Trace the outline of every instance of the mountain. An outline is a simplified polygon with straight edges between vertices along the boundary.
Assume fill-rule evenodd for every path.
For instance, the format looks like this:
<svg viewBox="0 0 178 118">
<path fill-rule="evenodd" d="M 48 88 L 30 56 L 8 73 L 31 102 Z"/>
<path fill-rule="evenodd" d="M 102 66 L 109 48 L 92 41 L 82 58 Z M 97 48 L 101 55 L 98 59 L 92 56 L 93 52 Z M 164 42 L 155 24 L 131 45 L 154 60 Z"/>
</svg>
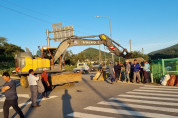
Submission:
<svg viewBox="0 0 178 118">
<path fill-rule="evenodd" d="M 178 56 L 178 44 L 174 45 L 170 47 L 163 49 L 155 51 L 154 51 L 148 54 L 151 58 L 152 59 L 158 59 L 173 58 L 177 58 Z"/>
<path fill-rule="evenodd" d="M 98 61 L 99 59 L 99 50 L 94 48 L 88 48 L 83 51 L 79 53 L 81 53 L 86 57 L 84 58 L 94 61 Z M 105 59 L 105 54 L 106 56 L 107 61 L 108 59 L 111 60 L 112 56 L 111 54 L 103 51 L 101 51 L 102 60 L 104 61 Z M 114 54 L 114 59 L 119 59 L 119 57 L 115 55 Z"/>
</svg>

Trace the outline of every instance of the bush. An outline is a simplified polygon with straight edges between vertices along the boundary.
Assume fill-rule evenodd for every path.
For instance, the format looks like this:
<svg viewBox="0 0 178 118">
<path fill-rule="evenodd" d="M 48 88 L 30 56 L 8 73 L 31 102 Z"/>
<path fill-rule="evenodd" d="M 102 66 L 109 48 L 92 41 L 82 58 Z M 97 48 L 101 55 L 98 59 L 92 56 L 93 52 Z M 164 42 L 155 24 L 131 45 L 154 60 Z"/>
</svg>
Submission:
<svg viewBox="0 0 178 118">
<path fill-rule="evenodd" d="M 11 76 L 12 75 L 12 71 L 15 70 L 15 67 L 11 67 L 13 68 L 9 68 L 0 70 L 0 74 L 1 76 L 4 72 L 8 72 Z"/>
<path fill-rule="evenodd" d="M 75 68 L 77 67 L 74 65 L 65 65 L 65 70 L 68 71 L 73 71 L 74 67 Z"/>
</svg>

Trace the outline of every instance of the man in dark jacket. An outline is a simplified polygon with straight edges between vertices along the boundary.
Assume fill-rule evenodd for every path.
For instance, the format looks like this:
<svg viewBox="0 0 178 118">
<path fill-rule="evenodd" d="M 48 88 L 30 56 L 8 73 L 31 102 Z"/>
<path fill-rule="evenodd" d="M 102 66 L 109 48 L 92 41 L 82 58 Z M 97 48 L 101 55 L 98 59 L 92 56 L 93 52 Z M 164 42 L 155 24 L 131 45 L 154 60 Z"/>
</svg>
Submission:
<svg viewBox="0 0 178 118">
<path fill-rule="evenodd" d="M 132 66 L 133 72 L 133 80 L 132 81 L 133 83 L 136 82 L 136 78 L 138 78 L 138 82 L 139 84 L 141 80 L 140 77 L 140 70 L 141 66 L 139 64 L 135 58 L 134 63 Z"/>
<path fill-rule="evenodd" d="M 9 116 L 9 108 L 12 106 L 17 113 L 19 114 L 20 118 L 24 118 L 24 116 L 21 110 L 18 106 L 18 98 L 16 90 L 16 85 L 15 81 L 10 79 L 10 76 L 8 72 L 4 72 L 2 76 L 3 78 L 6 82 L 1 89 L 5 94 L 6 99 L 4 103 L 3 110 L 4 114 L 4 118 L 8 118 Z"/>
<path fill-rule="evenodd" d="M 115 75 L 115 81 L 117 82 L 120 74 L 121 72 L 121 65 L 116 62 L 115 63 L 114 67 Z"/>
</svg>

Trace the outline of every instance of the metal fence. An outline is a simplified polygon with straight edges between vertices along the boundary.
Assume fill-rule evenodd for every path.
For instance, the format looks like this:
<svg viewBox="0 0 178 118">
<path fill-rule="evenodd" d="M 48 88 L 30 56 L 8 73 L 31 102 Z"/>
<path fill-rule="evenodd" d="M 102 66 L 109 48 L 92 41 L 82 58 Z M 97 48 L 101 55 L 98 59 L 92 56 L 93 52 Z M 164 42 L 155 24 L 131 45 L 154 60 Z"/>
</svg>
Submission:
<svg viewBox="0 0 178 118">
<path fill-rule="evenodd" d="M 150 66 L 151 64 L 151 72 L 153 76 L 153 78 L 155 82 L 159 82 L 160 78 L 164 75 L 167 74 L 171 74 L 178 75 L 178 58 L 175 58 L 171 59 L 166 59 L 152 60 Z"/>
</svg>

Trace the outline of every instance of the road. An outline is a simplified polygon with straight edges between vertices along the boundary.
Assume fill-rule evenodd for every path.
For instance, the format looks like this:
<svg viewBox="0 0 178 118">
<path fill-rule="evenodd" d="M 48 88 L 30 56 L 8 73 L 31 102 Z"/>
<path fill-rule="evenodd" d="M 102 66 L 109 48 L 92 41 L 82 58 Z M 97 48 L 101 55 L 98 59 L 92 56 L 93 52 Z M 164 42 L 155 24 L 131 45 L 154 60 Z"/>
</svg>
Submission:
<svg viewBox="0 0 178 118">
<path fill-rule="evenodd" d="M 93 74 L 88 74 L 82 75 L 82 81 L 78 83 L 73 84 L 70 86 L 67 85 L 63 86 L 56 86 L 50 93 L 50 98 L 41 98 L 39 94 L 38 102 L 42 106 L 38 108 L 31 108 L 30 93 L 29 88 L 22 88 L 19 83 L 19 80 L 16 79 L 17 85 L 17 90 L 19 98 L 19 105 L 27 118 L 72 118 L 76 117 L 83 118 L 140 118 L 145 117 L 168 118 L 177 118 L 178 114 L 178 87 L 168 87 L 156 86 L 140 84 L 131 84 L 119 82 L 112 85 L 104 81 L 95 81 L 91 80 L 91 77 L 94 76 L 94 72 Z M 0 118 L 3 118 L 3 106 L 4 98 L 3 94 L 0 94 Z M 12 108 L 10 111 L 10 117 L 15 118 L 19 118 L 19 117 Z M 0 87 L 5 82 L 0 78 Z"/>
</svg>

